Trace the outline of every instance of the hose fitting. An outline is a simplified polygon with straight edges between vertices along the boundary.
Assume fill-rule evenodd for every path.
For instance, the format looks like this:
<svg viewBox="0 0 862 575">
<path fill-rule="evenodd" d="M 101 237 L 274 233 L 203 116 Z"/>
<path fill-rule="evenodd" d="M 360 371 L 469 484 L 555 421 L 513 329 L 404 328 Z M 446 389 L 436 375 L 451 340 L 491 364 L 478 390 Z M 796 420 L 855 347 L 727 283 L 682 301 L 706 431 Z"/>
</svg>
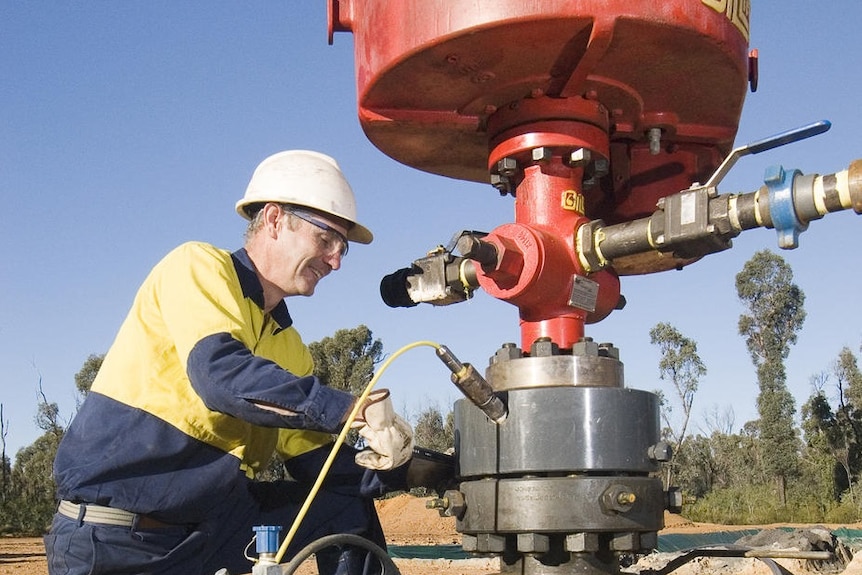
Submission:
<svg viewBox="0 0 862 575">
<path fill-rule="evenodd" d="M 452 372 L 451 381 L 461 390 L 463 394 L 492 420 L 498 424 L 502 423 L 508 415 L 508 409 L 502 400 L 495 393 L 491 386 L 475 369 L 470 363 L 462 363 L 446 346 L 441 345 L 436 351 L 437 355 Z"/>
</svg>

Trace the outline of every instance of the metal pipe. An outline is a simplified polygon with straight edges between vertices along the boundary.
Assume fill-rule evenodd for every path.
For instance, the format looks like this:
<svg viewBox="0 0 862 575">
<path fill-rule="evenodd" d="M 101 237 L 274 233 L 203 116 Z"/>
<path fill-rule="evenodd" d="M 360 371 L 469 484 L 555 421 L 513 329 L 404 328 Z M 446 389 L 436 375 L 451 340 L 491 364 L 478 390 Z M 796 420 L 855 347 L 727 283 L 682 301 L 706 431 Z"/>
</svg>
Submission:
<svg viewBox="0 0 862 575">
<path fill-rule="evenodd" d="M 763 187 L 751 193 L 718 195 L 714 188 L 696 187 L 662 198 L 656 211 L 648 217 L 609 226 L 597 219 L 578 228 L 576 246 L 580 262 L 589 273 L 613 266 L 616 259 L 651 253 L 671 254 L 681 260 L 693 261 L 701 257 L 730 247 L 730 240 L 744 230 L 762 227 L 777 229 L 780 248 L 791 249 L 798 246 L 798 234 L 806 229 L 810 221 L 821 218 L 827 213 L 852 209 L 858 214 L 862 213 L 862 158 L 852 162 L 847 169 L 828 175 L 804 175 L 796 170 L 787 171 L 778 166 L 769 170 Z"/>
</svg>

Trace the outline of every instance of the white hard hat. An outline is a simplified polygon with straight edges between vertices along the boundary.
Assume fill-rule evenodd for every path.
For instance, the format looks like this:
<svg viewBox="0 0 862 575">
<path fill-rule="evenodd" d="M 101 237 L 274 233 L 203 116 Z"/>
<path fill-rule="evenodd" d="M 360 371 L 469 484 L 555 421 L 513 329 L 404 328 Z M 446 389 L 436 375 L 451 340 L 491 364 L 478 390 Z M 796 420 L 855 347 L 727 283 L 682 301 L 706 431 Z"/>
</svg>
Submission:
<svg viewBox="0 0 862 575">
<path fill-rule="evenodd" d="M 236 210 L 243 218 L 250 219 L 252 215 L 246 211 L 249 206 L 271 202 L 304 206 L 345 220 L 351 224 L 347 234 L 347 240 L 365 244 L 372 242 L 373 234 L 356 220 L 356 205 L 354 193 L 334 159 L 319 152 L 303 150 L 290 150 L 277 153 L 263 160 L 254 171 L 244 196 L 236 205 Z"/>
</svg>

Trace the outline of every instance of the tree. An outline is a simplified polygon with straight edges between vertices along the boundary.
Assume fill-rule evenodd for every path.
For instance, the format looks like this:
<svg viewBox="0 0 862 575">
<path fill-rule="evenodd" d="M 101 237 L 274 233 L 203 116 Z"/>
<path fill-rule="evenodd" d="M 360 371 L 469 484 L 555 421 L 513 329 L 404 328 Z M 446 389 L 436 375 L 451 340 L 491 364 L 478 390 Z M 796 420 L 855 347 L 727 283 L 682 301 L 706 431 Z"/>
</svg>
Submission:
<svg viewBox="0 0 862 575">
<path fill-rule="evenodd" d="M 4 415 L 4 408 L 2 403 L 0 403 L 0 447 L 3 447 L 0 451 L 0 515 L 7 515 L 6 506 L 9 499 L 11 466 L 6 453 L 6 444 L 9 424 Z M 2 529 L 3 525 L 0 525 L 0 529 Z"/>
<path fill-rule="evenodd" d="M 790 346 L 797 341 L 797 333 L 801 328 L 805 318 L 803 291 L 793 283 L 793 274 L 788 264 L 779 256 L 767 250 L 757 252 L 745 265 L 743 269 L 736 277 L 736 293 L 748 312 L 739 317 L 739 334 L 743 336 L 752 361 L 756 369 L 759 388 L 757 403 L 759 418 L 757 423 L 760 440 L 764 443 L 763 460 L 766 472 L 776 481 L 780 503 L 786 504 L 786 480 L 796 473 L 798 458 L 798 438 L 793 422 L 795 411 L 793 399 L 786 386 L 786 373 L 784 362 L 789 353 Z"/>
<path fill-rule="evenodd" d="M 53 462 L 61 436 L 49 431 L 38 438 L 34 443 L 20 450 L 16 456 L 15 464 L 12 470 L 12 492 L 14 504 L 7 507 L 10 516 L 6 519 L 11 524 L 3 527 L 18 533 L 29 535 L 41 535 L 47 530 L 56 509 L 55 488 L 53 477 Z"/>
<path fill-rule="evenodd" d="M 726 435 L 730 435 L 733 431 L 735 422 L 735 413 L 732 406 L 728 405 L 720 409 L 714 405 L 705 416 L 705 426 L 709 435 L 716 432 Z"/>
<path fill-rule="evenodd" d="M 441 413 L 437 407 L 430 407 L 423 410 L 418 417 L 414 430 L 414 440 L 416 445 L 440 452 L 445 452 L 454 447 L 454 413 L 449 411 L 445 423 Z"/>
<path fill-rule="evenodd" d="M 831 504 L 840 500 L 842 477 L 841 466 L 838 462 L 841 457 L 840 450 L 836 450 L 832 443 L 836 421 L 822 392 L 817 392 L 802 407 L 805 444 L 803 452 L 801 471 L 808 484 L 814 486 L 817 492 Z"/>
<path fill-rule="evenodd" d="M 337 330 L 332 337 L 325 337 L 319 341 L 310 343 L 308 347 L 314 360 L 314 374 L 324 383 L 332 387 L 359 395 L 373 376 L 374 366 L 382 361 L 382 341 L 372 339 L 372 331 L 363 324 L 355 328 Z"/>
<path fill-rule="evenodd" d="M 440 453 L 451 453 L 454 449 L 455 440 L 454 427 L 454 413 L 451 409 L 446 416 L 445 421 L 440 411 L 435 405 L 422 410 L 414 428 L 414 440 L 417 447 L 425 448 Z M 443 467 L 436 468 L 426 465 L 413 466 L 407 480 L 414 486 L 410 490 L 411 494 L 422 497 L 435 492 L 442 494 L 454 479 L 454 467 L 447 472 L 443 471 Z"/>
<path fill-rule="evenodd" d="M 694 341 L 684 336 L 672 325 L 665 323 L 659 323 L 650 330 L 651 344 L 659 346 L 662 356 L 659 365 L 659 378 L 671 381 L 683 411 L 683 415 L 678 427 L 674 427 L 669 416 L 670 406 L 663 411 L 662 416 L 665 421 L 669 437 L 673 443 L 673 456 L 667 468 L 666 485 L 672 485 L 677 456 L 685 440 L 693 402 L 700 378 L 704 376 L 707 370 L 697 352 L 697 346 Z"/>
<path fill-rule="evenodd" d="M 31 445 L 19 450 L 9 474 L 9 484 L 6 489 L 4 505 L 4 522 L 1 527 L 4 531 L 32 535 L 40 535 L 46 531 L 56 507 L 55 488 L 53 477 L 53 463 L 59 443 L 65 431 L 65 426 L 61 420 L 58 404 L 49 401 L 43 390 L 41 373 L 39 374 L 37 387 L 39 397 L 35 419 L 36 424 L 44 433 Z"/>
<path fill-rule="evenodd" d="M 40 373 L 38 381 L 38 392 L 40 398 L 37 407 L 37 414 L 35 418 L 36 425 L 42 430 L 57 437 L 62 437 L 66 427 L 62 423 L 60 417 L 59 407 L 56 403 L 48 401 L 42 387 L 42 378 Z"/>
<path fill-rule="evenodd" d="M 81 368 L 74 376 L 76 388 L 80 395 L 84 397 L 88 394 L 102 364 L 106 354 L 91 354 L 85 361 Z"/>
<path fill-rule="evenodd" d="M 20 450 L 16 455 L 14 464 L 8 472 L 8 483 L 4 490 L 3 523 L 0 527 L 1 531 L 34 535 L 41 535 L 47 527 L 56 508 L 55 487 L 53 476 L 53 463 L 57 449 L 66 429 L 66 423 L 62 420 L 58 404 L 49 401 L 43 390 L 41 373 L 37 380 L 38 401 L 35 423 L 44 433 L 32 444 Z M 90 355 L 74 378 L 76 387 L 82 395 L 86 395 L 105 356 Z M 5 429 L 3 421 L 2 408 L 0 408 L 0 430 Z M 5 458 L 5 432 L 3 453 Z M 4 466 L 4 482 L 7 480 Z"/>
<path fill-rule="evenodd" d="M 824 373 L 812 379 L 813 394 L 803 407 L 803 430 L 805 434 L 806 446 L 811 452 L 809 459 L 820 460 L 817 453 L 829 456 L 833 467 L 839 467 L 841 471 L 840 475 L 835 473 L 830 474 L 832 481 L 830 488 L 835 501 L 846 490 L 853 498 L 853 479 L 862 469 L 862 411 L 859 406 L 862 377 L 854 355 L 849 348 L 845 347 L 833 363 L 831 376 Z M 825 388 L 827 382 L 835 380 L 835 408 L 830 404 Z"/>
</svg>

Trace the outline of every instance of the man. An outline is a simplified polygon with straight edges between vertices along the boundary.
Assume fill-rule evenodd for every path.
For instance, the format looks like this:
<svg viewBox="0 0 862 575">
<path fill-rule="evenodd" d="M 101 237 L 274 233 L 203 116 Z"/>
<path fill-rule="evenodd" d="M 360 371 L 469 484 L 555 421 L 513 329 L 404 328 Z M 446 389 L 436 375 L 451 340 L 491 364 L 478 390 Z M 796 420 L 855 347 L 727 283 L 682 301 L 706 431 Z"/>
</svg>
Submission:
<svg viewBox="0 0 862 575">
<path fill-rule="evenodd" d="M 319 153 L 296 150 L 271 155 L 258 166 L 236 211 L 249 221 L 244 248 L 232 253 L 201 243 L 187 243 L 177 248 L 156 265 L 142 285 L 88 395 L 62 441 L 54 464 L 60 506 L 45 540 L 50 574 L 126 573 L 210 575 L 223 568 L 234 574 L 250 572 L 252 564 L 243 556 L 257 525 L 278 525 L 287 531 L 331 448 L 333 433 L 339 431 L 356 403 L 353 395 L 322 385 L 312 374 L 312 358 L 292 323 L 284 297 L 313 294 L 318 281 L 339 268 L 351 242 L 371 243 L 372 232 L 357 222 L 354 194 L 334 159 Z M 412 454 L 412 429 L 392 411 L 388 393 L 375 393 L 357 419 L 360 433 L 375 451 L 343 447 L 285 557 L 322 536 L 334 533 L 356 533 L 385 548 L 385 543 L 372 499 L 388 490 L 405 488 L 406 464 Z M 356 548 L 317 553 L 321 573 L 356 573 L 365 553 Z M 294 481 L 266 483 L 251 479 L 267 465 L 276 450 Z"/>
</svg>

